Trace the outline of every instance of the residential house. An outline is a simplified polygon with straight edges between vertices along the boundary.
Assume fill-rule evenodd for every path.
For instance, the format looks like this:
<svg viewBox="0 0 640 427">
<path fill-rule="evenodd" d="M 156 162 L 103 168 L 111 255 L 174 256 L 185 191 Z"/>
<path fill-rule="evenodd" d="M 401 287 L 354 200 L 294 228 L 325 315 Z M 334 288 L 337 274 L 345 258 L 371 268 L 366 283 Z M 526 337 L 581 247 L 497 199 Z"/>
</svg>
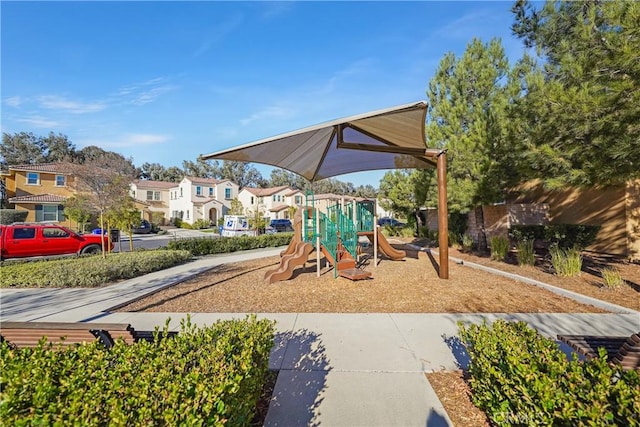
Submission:
<svg viewBox="0 0 640 427">
<path fill-rule="evenodd" d="M 238 197 L 239 187 L 238 185 L 229 180 L 218 180 L 216 179 L 185 176 L 180 183 L 169 189 L 169 204 L 170 216 L 172 220 L 178 218 L 187 223 L 192 224 L 197 220 L 202 219 L 218 224 L 223 217 L 231 207 L 231 201 Z"/>
<path fill-rule="evenodd" d="M 257 210 L 263 212 L 265 218 L 272 219 L 286 219 L 291 217 L 290 208 L 295 206 L 304 205 L 304 192 L 298 190 L 294 190 L 287 186 L 277 186 L 279 187 L 261 188 L 244 187 L 238 195 L 238 199 L 241 203 L 246 213 L 254 212 Z"/>
<path fill-rule="evenodd" d="M 173 182 L 169 182 L 148 180 L 140 180 L 136 179 L 130 185 L 130 193 L 133 198 L 142 205 L 142 217 L 152 222 L 156 222 L 162 225 L 167 225 L 170 220 L 170 190 L 174 188 L 177 184 Z"/>
<path fill-rule="evenodd" d="M 76 179 L 74 174 L 79 166 L 65 161 L 56 163 L 15 165 L 8 167 L 8 171 L 3 173 L 6 195 L 9 203 L 13 205 L 16 210 L 26 210 L 28 214 L 26 220 L 30 222 L 40 222 L 45 221 L 59 223 L 70 226 L 70 222 L 64 215 L 64 202 L 75 194 Z"/>
</svg>

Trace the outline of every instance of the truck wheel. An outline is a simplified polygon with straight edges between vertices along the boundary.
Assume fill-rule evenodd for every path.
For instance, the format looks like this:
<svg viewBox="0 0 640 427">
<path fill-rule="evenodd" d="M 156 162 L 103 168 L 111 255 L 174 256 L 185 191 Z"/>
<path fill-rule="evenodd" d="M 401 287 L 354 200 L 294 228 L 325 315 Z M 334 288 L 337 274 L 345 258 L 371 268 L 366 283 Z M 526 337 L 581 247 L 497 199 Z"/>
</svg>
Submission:
<svg viewBox="0 0 640 427">
<path fill-rule="evenodd" d="M 81 254 L 96 254 L 101 252 L 101 248 L 99 245 L 95 244 L 92 244 L 85 247 L 81 250 Z"/>
</svg>

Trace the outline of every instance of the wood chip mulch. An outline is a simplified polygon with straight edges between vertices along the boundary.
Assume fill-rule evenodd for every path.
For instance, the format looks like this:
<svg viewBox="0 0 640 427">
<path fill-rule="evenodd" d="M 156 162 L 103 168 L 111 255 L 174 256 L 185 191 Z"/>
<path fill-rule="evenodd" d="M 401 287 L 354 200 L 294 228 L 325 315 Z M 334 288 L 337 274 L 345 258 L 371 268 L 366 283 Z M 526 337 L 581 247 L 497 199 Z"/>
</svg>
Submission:
<svg viewBox="0 0 640 427">
<path fill-rule="evenodd" d="M 579 277 L 565 278 L 552 275 L 548 261 L 543 258 L 538 259 L 535 267 L 519 267 L 514 263 L 494 261 L 487 256 L 465 253 L 450 248 L 449 255 L 463 260 L 463 265 L 450 262 L 450 279 L 439 280 L 437 270 L 438 255 L 396 243 L 396 248 L 408 251 L 404 261 L 392 261 L 382 256 L 376 267 L 371 252 L 365 253 L 360 267 L 372 273 L 372 279 L 356 281 L 335 277 L 321 259 L 322 274 L 316 277 L 316 255 L 312 252 L 306 265 L 298 268 L 290 280 L 269 284 L 264 281 L 265 273 L 279 266 L 280 257 L 273 257 L 223 265 L 176 285 L 122 307 L 118 311 L 172 312 L 263 313 L 294 312 L 344 313 L 583 313 L 600 313 L 605 311 L 558 295 L 544 289 L 465 266 L 465 260 L 538 280 L 558 287 L 640 311 L 640 266 L 609 257 L 585 254 L 583 272 Z M 484 427 L 490 425 L 486 415 L 471 402 L 469 388 L 463 371 L 426 373 L 427 377 L 455 426 Z M 598 272 L 605 266 L 616 266 L 625 280 L 625 285 L 616 289 L 606 289 Z M 272 373 L 257 407 L 256 418 L 252 425 L 262 425 L 278 373 Z"/>
<path fill-rule="evenodd" d="M 415 250 L 408 246 L 395 245 L 407 251 L 407 257 L 401 261 L 392 261 L 381 257 L 376 267 L 370 254 L 366 254 L 361 267 L 373 274 L 371 279 L 355 281 L 339 277 L 334 279 L 332 270 L 323 268 L 320 278 L 316 274 L 316 255 L 312 252 L 306 265 L 297 269 L 290 280 L 269 284 L 264 281 L 265 272 L 278 267 L 280 260 L 278 256 L 249 261 L 222 265 L 186 281 L 119 308 L 118 311 L 175 312 L 260 313 L 303 312 L 334 313 L 523 313 L 541 312 L 552 313 L 605 312 L 599 308 L 582 304 L 538 287 L 451 262 L 449 280 L 438 279 L 437 257 L 428 252 Z M 501 263 L 506 267 L 515 267 L 520 274 L 529 276 L 533 270 Z M 599 289 L 599 294 L 607 294 Z"/>
</svg>

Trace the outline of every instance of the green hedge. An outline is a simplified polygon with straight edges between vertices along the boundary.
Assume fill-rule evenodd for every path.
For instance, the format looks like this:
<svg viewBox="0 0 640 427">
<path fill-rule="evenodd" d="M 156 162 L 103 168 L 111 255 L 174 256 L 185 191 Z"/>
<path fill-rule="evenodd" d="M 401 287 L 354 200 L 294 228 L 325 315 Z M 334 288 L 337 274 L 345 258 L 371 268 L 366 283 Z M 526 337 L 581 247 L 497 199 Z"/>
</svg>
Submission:
<svg viewBox="0 0 640 427">
<path fill-rule="evenodd" d="M 143 251 L 107 254 L 106 259 L 99 255 L 95 255 L 23 262 L 6 261 L 2 263 L 0 278 L 0 288 L 15 287 L 97 287 L 109 282 L 133 278 L 152 272 L 168 268 L 186 262 L 192 258 L 190 252 L 182 250 L 161 250 L 159 251 Z"/>
<path fill-rule="evenodd" d="M 293 233 L 275 233 L 256 236 L 222 237 L 218 238 L 197 238 L 181 239 L 170 241 L 167 248 L 177 250 L 188 250 L 195 256 L 233 252 L 238 251 L 271 247 L 277 247 L 289 244 L 293 236 Z"/>
<path fill-rule="evenodd" d="M 564 249 L 576 247 L 583 249 L 592 244 L 595 240 L 596 236 L 601 226 L 572 224 L 551 224 L 549 225 L 514 225 L 509 230 L 509 237 L 517 242 L 525 240 L 541 240 L 547 243 L 547 246 L 556 245 Z"/>
<path fill-rule="evenodd" d="M 604 350 L 597 359 L 587 362 L 569 360 L 554 341 L 541 336 L 524 322 L 507 322 L 499 319 L 490 326 L 486 324 L 466 326 L 459 322 L 460 336 L 467 349 L 471 360 L 469 368 L 473 402 L 497 425 L 552 425 L 562 426 L 585 425 L 614 425 L 639 426 L 638 410 L 640 403 L 640 374 L 636 371 L 623 371 L 620 367 L 608 364 Z"/>
<path fill-rule="evenodd" d="M 247 426 L 251 424 L 255 408 L 268 372 L 268 360 L 274 340 L 274 326 L 272 321 L 258 320 L 253 316 L 243 320 L 220 321 L 209 327 L 197 329 L 188 321 L 182 323 L 182 330 L 176 337 L 161 339 L 156 335 L 156 343 L 142 341 L 130 346 L 119 340 L 113 348 L 106 350 L 99 344 L 77 345 L 64 349 L 55 349 L 42 343 L 35 349 L 12 350 L 5 342 L 0 344 L 1 365 L 0 390 L 0 425 L 10 426 L 43 425 L 124 426 L 179 425 L 197 426 L 208 425 Z"/>
<path fill-rule="evenodd" d="M 4 224 L 6 225 L 11 224 L 15 222 L 25 222 L 28 215 L 28 211 L 24 210 L 6 209 L 0 209 L 0 224 Z"/>
</svg>

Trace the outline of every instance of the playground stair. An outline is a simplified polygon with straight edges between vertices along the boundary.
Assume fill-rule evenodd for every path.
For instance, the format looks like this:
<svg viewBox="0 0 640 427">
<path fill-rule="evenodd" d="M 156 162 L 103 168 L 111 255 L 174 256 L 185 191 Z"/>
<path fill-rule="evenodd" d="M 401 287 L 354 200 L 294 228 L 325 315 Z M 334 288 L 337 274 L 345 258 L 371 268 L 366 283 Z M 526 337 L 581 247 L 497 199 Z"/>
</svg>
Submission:
<svg viewBox="0 0 640 427">
<path fill-rule="evenodd" d="M 333 259 L 332 255 L 322 246 L 322 251 L 329 263 L 335 266 L 338 275 L 355 281 L 365 279 L 371 277 L 371 272 L 360 269 L 356 267 L 356 261 L 339 240 L 336 255 L 337 261 Z"/>
</svg>

